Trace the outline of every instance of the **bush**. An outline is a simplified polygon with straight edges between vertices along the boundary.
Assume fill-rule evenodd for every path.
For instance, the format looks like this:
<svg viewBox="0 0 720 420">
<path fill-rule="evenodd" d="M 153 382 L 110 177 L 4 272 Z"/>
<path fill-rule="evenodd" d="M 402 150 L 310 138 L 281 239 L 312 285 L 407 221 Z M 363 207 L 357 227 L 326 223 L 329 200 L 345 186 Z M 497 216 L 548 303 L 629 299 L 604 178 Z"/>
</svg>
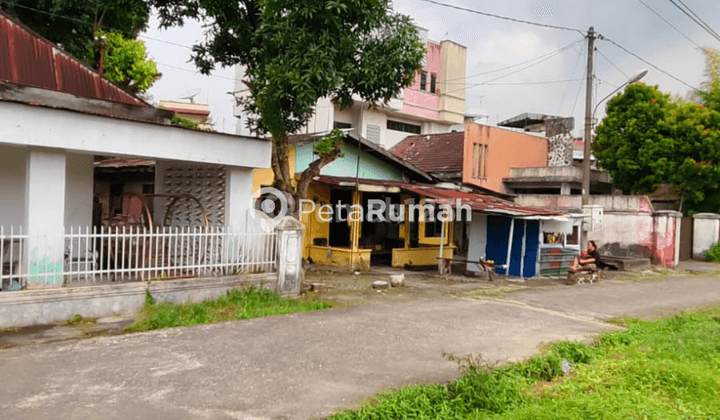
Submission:
<svg viewBox="0 0 720 420">
<path fill-rule="evenodd" d="M 705 252 L 705 256 L 712 262 L 720 262 L 720 242 L 715 244 L 709 249 Z"/>
</svg>

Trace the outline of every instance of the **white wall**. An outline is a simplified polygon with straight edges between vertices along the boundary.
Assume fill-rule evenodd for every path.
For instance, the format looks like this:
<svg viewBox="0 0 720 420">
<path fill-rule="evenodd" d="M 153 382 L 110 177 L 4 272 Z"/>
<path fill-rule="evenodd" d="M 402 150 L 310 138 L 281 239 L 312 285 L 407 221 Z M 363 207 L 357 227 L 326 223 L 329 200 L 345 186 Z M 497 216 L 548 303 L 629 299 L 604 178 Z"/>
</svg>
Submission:
<svg viewBox="0 0 720 420">
<path fill-rule="evenodd" d="M 27 149 L 18 147 L 6 146 L 0 145 L 0 226 L 8 229 L 12 226 L 18 228 L 24 224 L 25 180 Z"/>
<path fill-rule="evenodd" d="M 708 249 L 718 242 L 720 235 L 720 215 L 704 213 L 694 215 L 693 224 L 693 239 L 692 258 L 696 260 L 707 260 L 705 253 Z"/>
<path fill-rule="evenodd" d="M 485 260 L 486 255 L 487 237 L 487 215 L 479 212 L 472 212 L 472 221 L 468 222 L 470 224 L 469 241 L 468 260 L 471 261 Z M 467 265 L 467 271 L 478 272 L 483 271 L 478 265 L 469 262 Z"/>
<path fill-rule="evenodd" d="M 84 229 L 92 226 L 92 207 L 94 183 L 93 181 L 94 175 L 93 156 L 89 155 L 67 154 L 66 159 L 66 175 L 65 206 L 65 226 L 67 231 L 71 226 L 74 228 L 80 227 Z"/>
<path fill-rule="evenodd" d="M 0 102 L 0 135 L 0 141 L 7 144 L 62 149 L 72 152 L 103 155 L 139 157 L 254 168 L 270 168 L 272 145 L 270 141 L 224 134 L 204 132 L 159 124 L 138 122 L 8 102 Z"/>
</svg>

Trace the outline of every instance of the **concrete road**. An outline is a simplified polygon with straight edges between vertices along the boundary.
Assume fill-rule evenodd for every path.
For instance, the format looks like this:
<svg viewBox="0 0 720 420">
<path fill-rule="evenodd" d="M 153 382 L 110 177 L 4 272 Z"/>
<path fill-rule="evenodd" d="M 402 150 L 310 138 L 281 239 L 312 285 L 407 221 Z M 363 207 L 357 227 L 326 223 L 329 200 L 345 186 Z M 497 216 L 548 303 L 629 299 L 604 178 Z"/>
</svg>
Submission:
<svg viewBox="0 0 720 420">
<path fill-rule="evenodd" d="M 449 380 L 458 376 L 457 367 L 440 356 L 443 351 L 459 355 L 480 352 L 487 361 L 512 361 L 535 354 L 538 344 L 563 339 L 580 339 L 615 328 L 599 320 L 624 314 L 647 315 L 720 302 L 720 279 L 676 278 L 665 281 L 550 288 L 529 290 L 504 297 L 504 301 L 440 299 L 384 304 L 169 330 L 0 351 L 0 417 L 11 419 L 71 418 L 76 419 L 304 419 L 327 416 L 338 409 L 355 406 L 374 393 L 412 383 Z"/>
</svg>

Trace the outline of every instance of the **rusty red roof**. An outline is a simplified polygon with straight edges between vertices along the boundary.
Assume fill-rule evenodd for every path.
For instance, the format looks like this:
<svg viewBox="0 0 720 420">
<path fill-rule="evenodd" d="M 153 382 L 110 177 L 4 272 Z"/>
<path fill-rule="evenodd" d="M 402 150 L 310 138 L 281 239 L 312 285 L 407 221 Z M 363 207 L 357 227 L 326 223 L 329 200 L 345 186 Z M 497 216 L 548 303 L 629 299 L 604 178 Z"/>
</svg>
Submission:
<svg viewBox="0 0 720 420">
<path fill-rule="evenodd" d="M 357 181 L 362 185 L 393 187 L 435 200 L 436 204 L 443 204 L 456 207 L 457 203 L 470 206 L 473 210 L 483 212 L 523 218 L 566 217 L 566 214 L 540 208 L 523 206 L 506 200 L 488 195 L 440 187 L 428 184 L 416 184 L 396 181 L 361 179 Z M 355 186 L 355 178 L 324 176 L 319 176 L 314 179 L 325 184 L 351 187 Z"/>
<path fill-rule="evenodd" d="M 151 166 L 155 166 L 156 162 L 153 160 L 138 158 L 125 158 L 117 157 L 103 160 L 95 163 L 95 167 L 100 168 L 115 168 L 132 167 Z"/>
<path fill-rule="evenodd" d="M 149 106 L 148 104 L 107 80 L 96 71 L 78 59 L 64 51 L 57 45 L 42 37 L 0 10 L 0 80 L 22 85 L 63 92 L 79 96 L 140 106 Z"/>
<path fill-rule="evenodd" d="M 390 150 L 394 155 L 426 172 L 462 172 L 463 164 L 464 132 L 449 133 L 422 135 L 408 137 L 396 145 Z"/>
</svg>

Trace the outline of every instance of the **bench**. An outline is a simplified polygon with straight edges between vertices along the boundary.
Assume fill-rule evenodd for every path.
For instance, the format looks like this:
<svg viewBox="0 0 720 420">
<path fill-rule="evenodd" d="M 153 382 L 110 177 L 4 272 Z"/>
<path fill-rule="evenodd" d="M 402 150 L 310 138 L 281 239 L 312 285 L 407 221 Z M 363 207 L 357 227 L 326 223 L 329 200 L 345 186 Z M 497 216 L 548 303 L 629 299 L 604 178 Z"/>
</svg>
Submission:
<svg viewBox="0 0 720 420">
<path fill-rule="evenodd" d="M 506 275 L 507 277 L 507 271 L 505 265 L 497 265 L 493 263 L 478 259 L 477 261 L 466 258 L 460 257 L 444 258 L 438 257 L 438 260 L 443 260 L 443 274 L 452 274 L 451 265 L 454 262 L 468 263 L 475 264 L 482 266 L 485 271 L 488 275 L 489 281 L 494 281 L 494 269 L 499 268 L 505 269 Z"/>
</svg>

